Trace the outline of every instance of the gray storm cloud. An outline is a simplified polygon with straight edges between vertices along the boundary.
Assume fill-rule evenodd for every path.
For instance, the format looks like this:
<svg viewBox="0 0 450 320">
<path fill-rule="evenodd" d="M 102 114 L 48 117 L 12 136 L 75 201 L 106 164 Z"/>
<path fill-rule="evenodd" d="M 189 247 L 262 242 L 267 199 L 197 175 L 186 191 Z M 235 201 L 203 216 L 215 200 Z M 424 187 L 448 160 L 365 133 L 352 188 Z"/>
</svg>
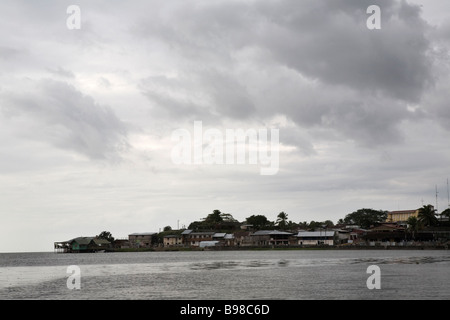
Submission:
<svg viewBox="0 0 450 320">
<path fill-rule="evenodd" d="M 9 121 L 20 123 L 19 119 L 27 119 L 27 122 L 33 124 L 32 129 L 27 127 L 19 128 L 20 134 L 29 138 L 48 142 L 59 148 L 71 150 L 93 159 L 120 159 L 120 152 L 127 148 L 127 129 L 125 124 L 117 118 L 113 111 L 108 107 L 97 104 L 92 97 L 83 94 L 72 86 L 64 82 L 47 79 L 36 81 L 21 79 L 21 90 L 3 92 L 1 100 L 1 109 L 4 117 L 7 117 Z"/>
<path fill-rule="evenodd" d="M 78 0 L 82 15 L 80 30 L 68 30 L 66 23 L 68 3 L 61 1 L 4 0 L 0 2 L 0 137 L 0 200 L 6 232 L 0 234 L 0 250 L 22 250 L 29 245 L 41 250 L 72 233 L 95 233 L 105 228 L 114 233 L 156 230 L 177 221 L 188 224 L 217 208 L 231 213 L 241 220 L 253 214 L 275 215 L 283 209 L 293 221 L 338 219 L 361 207 L 390 210 L 418 208 L 422 201 L 434 203 L 436 183 L 443 204 L 445 178 L 449 171 L 449 147 L 450 27 L 446 0 L 423 1 L 417 0 L 243 0 L 170 0 L 136 0 L 132 2 L 103 0 Z M 251 165 L 177 166 L 170 161 L 172 131 L 179 128 L 192 130 L 193 121 L 202 121 L 205 129 L 241 129 L 280 128 L 280 169 L 275 176 L 262 176 Z M 369 30 L 366 26 L 368 6 L 374 3 L 381 7 L 381 30 Z"/>
<path fill-rule="evenodd" d="M 436 81 L 432 59 L 429 53 L 431 45 L 427 37 L 430 27 L 421 17 L 420 7 L 401 1 L 379 1 L 382 12 L 382 30 L 370 31 L 366 26 L 368 1 L 304 1 L 300 2 L 287 0 L 243 3 L 222 1 L 195 5 L 182 4 L 172 8 L 170 17 L 157 21 L 141 21 L 134 30 L 140 37 L 165 43 L 171 60 L 179 65 L 179 78 L 157 84 L 158 88 L 142 87 L 144 94 L 163 108 L 181 116 L 203 111 L 194 97 L 205 96 L 212 99 L 212 108 L 218 117 L 249 119 L 269 117 L 283 113 L 301 127 L 312 128 L 321 126 L 362 144 L 373 145 L 402 141 L 398 124 L 411 116 L 407 105 L 420 103 L 425 91 L 432 87 Z M 175 94 L 194 84 L 191 79 L 196 79 L 193 90 L 182 98 L 177 98 Z M 258 53 L 253 56 L 242 59 L 244 52 Z M 292 71 L 288 78 L 284 76 L 286 68 Z M 203 116 L 209 116 L 210 108 Z"/>
</svg>

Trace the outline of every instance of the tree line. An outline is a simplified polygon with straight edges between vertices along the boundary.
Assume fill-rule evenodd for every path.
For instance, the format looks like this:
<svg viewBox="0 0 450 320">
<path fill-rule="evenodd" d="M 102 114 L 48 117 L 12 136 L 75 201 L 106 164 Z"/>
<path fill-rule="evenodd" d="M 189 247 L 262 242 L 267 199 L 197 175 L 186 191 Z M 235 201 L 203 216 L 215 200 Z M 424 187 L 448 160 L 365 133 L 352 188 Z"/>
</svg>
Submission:
<svg viewBox="0 0 450 320">
<path fill-rule="evenodd" d="M 216 230 L 229 231 L 238 228 L 242 225 L 251 225 L 254 230 L 268 229 L 291 230 L 301 229 L 310 230 L 333 228 L 335 225 L 332 220 L 294 222 L 288 218 L 288 214 L 283 211 L 279 213 L 274 221 L 269 220 L 265 215 L 258 214 L 249 216 L 242 222 L 237 221 L 231 214 L 222 212 L 216 209 L 200 221 L 193 221 L 187 228 L 198 231 L 205 230 Z M 368 229 L 381 223 L 386 221 L 389 211 L 366 208 L 362 208 L 346 215 L 337 221 L 337 225 L 356 225 L 364 229 Z M 450 217 L 450 208 L 445 210 L 439 215 L 432 205 L 425 205 L 419 209 L 417 217 L 412 217 L 407 221 L 408 225 L 413 225 L 417 228 L 430 227 L 436 226 L 440 224 L 440 217 Z"/>
<path fill-rule="evenodd" d="M 300 229 L 311 230 L 332 228 L 336 225 L 331 220 L 319 221 L 311 221 L 295 222 L 289 219 L 288 214 L 283 211 L 276 216 L 276 220 L 270 220 L 264 215 L 258 214 L 249 216 L 242 222 L 237 221 L 231 214 L 222 212 L 216 209 L 200 221 L 195 221 L 189 224 L 188 229 L 199 231 L 215 230 L 218 231 L 231 231 L 240 228 L 241 225 L 248 225 L 254 230 L 270 229 L 287 230 L 295 230 Z M 352 224 L 361 226 L 363 228 L 368 228 L 373 225 L 385 221 L 387 216 L 387 211 L 368 209 L 360 209 L 345 216 L 345 218 L 339 220 L 337 224 Z"/>
</svg>

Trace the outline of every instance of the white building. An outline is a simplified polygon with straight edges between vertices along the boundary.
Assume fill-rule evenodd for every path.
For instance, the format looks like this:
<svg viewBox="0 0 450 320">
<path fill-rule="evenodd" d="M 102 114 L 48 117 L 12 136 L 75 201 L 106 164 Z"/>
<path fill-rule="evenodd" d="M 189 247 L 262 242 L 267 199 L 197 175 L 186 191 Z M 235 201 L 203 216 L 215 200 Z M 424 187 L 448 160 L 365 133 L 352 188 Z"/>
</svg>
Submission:
<svg viewBox="0 0 450 320">
<path fill-rule="evenodd" d="M 297 237 L 299 246 L 300 245 L 334 245 L 335 235 L 335 231 L 301 231 L 296 235 Z"/>
</svg>

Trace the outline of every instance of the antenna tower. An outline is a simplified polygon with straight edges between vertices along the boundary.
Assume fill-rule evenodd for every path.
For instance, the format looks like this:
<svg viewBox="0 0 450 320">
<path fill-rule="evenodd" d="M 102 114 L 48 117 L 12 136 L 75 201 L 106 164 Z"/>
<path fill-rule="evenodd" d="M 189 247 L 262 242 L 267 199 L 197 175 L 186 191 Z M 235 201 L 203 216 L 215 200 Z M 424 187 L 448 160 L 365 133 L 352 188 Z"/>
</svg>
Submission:
<svg viewBox="0 0 450 320">
<path fill-rule="evenodd" d="M 436 213 L 438 213 L 438 193 L 437 184 L 436 187 Z"/>
<path fill-rule="evenodd" d="M 448 208 L 450 208 L 450 199 L 449 184 L 449 180 L 447 177 L 447 188 L 448 202 Z"/>
</svg>

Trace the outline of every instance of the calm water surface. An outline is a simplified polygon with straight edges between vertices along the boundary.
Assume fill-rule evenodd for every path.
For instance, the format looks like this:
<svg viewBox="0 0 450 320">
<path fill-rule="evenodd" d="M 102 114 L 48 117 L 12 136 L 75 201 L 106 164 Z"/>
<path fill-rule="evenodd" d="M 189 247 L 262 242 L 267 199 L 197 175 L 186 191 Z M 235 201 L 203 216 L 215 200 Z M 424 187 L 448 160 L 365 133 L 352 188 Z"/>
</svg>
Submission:
<svg viewBox="0 0 450 320">
<path fill-rule="evenodd" d="M 107 253 L 85 254 L 28 253 L 0 253 L 0 299 L 191 299 L 195 300 L 254 299 L 359 299 L 450 299 L 450 250 L 380 250 L 354 251 L 314 250 L 270 251 L 220 251 L 174 252 Z M 67 268 L 71 265 L 78 265 L 81 271 L 81 290 L 71 290 L 67 289 Z M 371 265 L 378 265 L 381 271 L 381 289 L 368 290 L 366 283 L 369 276 L 366 268 Z"/>
</svg>

